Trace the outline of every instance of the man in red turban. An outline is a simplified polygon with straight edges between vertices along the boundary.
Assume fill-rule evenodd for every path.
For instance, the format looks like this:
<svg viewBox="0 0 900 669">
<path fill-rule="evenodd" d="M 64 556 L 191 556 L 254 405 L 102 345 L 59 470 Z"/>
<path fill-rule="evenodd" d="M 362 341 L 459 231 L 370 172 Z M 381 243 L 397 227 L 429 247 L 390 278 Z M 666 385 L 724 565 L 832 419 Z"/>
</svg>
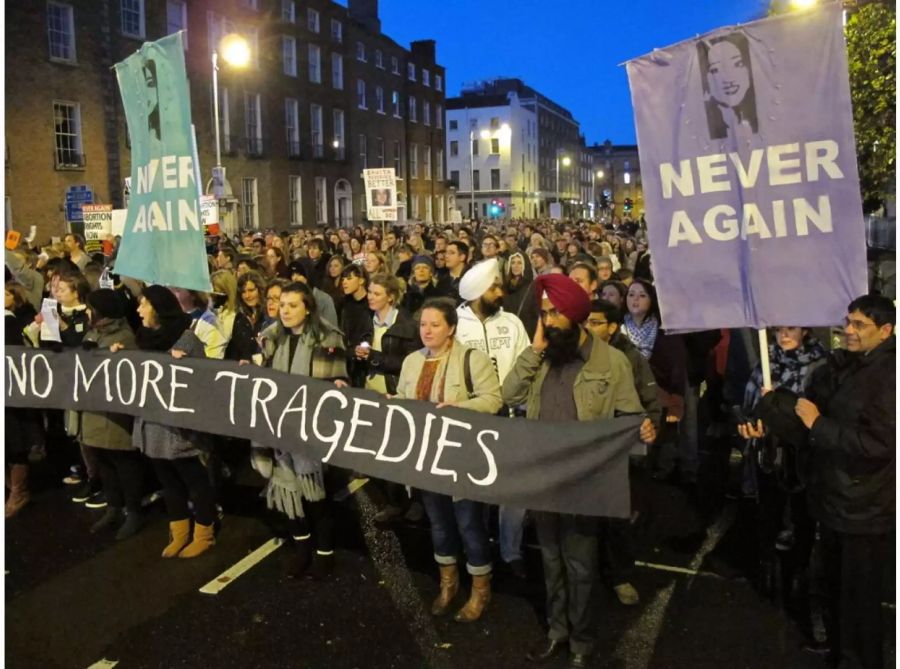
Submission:
<svg viewBox="0 0 900 669">
<path fill-rule="evenodd" d="M 612 419 L 617 413 L 636 414 L 643 413 L 627 357 L 598 337 L 593 337 L 582 325 L 590 313 L 590 300 L 586 292 L 568 276 L 548 273 L 535 278 L 535 296 L 539 305 L 540 317 L 532 344 L 521 353 L 503 382 L 502 393 L 504 401 L 508 406 L 527 405 L 527 419 L 561 421 Z M 547 595 L 548 637 L 525 656 L 529 661 L 543 664 L 569 647 L 569 667 L 585 667 L 593 648 L 597 626 L 592 617 L 591 595 L 598 576 L 598 517 L 536 511 L 534 517 L 541 549 Z M 640 439 L 649 442 L 654 438 L 650 421 L 640 429 Z"/>
</svg>

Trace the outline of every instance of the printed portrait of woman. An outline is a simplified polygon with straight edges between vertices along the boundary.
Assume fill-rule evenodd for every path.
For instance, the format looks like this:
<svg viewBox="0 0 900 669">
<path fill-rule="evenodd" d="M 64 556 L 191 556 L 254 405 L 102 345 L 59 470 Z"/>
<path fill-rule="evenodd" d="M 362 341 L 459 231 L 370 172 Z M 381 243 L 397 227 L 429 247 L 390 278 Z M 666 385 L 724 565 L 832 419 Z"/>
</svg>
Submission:
<svg viewBox="0 0 900 669">
<path fill-rule="evenodd" d="M 372 190 L 372 200 L 373 206 L 380 207 L 392 206 L 391 190 L 386 188 L 382 189 L 377 188 Z"/>
<path fill-rule="evenodd" d="M 743 33 L 734 33 L 698 42 L 697 46 L 700 63 L 703 92 L 710 139 L 720 139 L 734 137 L 738 128 L 744 126 L 743 134 L 759 132 L 755 92 L 748 40 Z"/>
</svg>

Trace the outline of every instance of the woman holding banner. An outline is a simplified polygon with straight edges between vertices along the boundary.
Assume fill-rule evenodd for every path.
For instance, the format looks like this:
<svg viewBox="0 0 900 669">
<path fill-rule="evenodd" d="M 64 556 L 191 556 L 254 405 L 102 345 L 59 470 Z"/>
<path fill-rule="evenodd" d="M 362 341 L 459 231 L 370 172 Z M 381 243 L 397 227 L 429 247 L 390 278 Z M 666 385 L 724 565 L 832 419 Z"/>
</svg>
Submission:
<svg viewBox="0 0 900 669">
<path fill-rule="evenodd" d="M 321 462 L 296 453 L 274 449 L 254 448 L 252 457 L 255 469 L 268 479 L 266 494 L 268 508 L 287 517 L 296 550 L 289 572 L 290 577 L 308 576 L 315 579 L 325 578 L 332 572 L 334 563 L 334 516 L 326 491 L 325 468 Z M 280 295 L 279 320 L 260 333 L 265 364 L 275 370 L 334 382 L 339 388 L 348 386 L 348 376 L 342 335 L 336 327 L 321 319 L 312 290 L 303 282 L 294 282 L 284 287 Z M 311 556 L 313 535 L 316 547 L 315 558 Z"/>
<path fill-rule="evenodd" d="M 163 494 L 169 519 L 170 541 L 162 553 L 162 557 L 194 558 L 205 552 L 215 544 L 214 525 L 216 514 L 213 491 L 208 472 L 200 460 L 201 451 L 196 445 L 202 438 L 198 432 L 147 421 L 138 416 L 133 423 L 132 444 L 150 458 L 156 475 L 163 487 Z M 143 323 L 136 333 L 137 347 L 144 351 L 169 352 L 176 360 L 186 356 L 205 358 L 204 346 L 191 329 L 192 317 L 182 310 L 178 300 L 169 288 L 157 285 L 145 287 L 137 309 Z M 192 504 L 194 520 L 192 533 L 189 500 Z M 110 350 L 115 352 L 124 347 L 117 343 Z"/>
<path fill-rule="evenodd" d="M 436 403 L 438 409 L 450 406 L 491 414 L 497 413 L 502 405 L 498 375 L 487 354 L 454 341 L 458 318 L 454 302 L 446 298 L 430 298 L 422 307 L 419 329 L 424 348 L 409 355 L 404 361 L 397 388 L 397 397 Z M 470 598 L 454 617 L 457 622 L 473 622 L 479 619 L 491 598 L 491 552 L 483 503 L 470 500 L 455 500 L 449 495 L 422 491 L 423 502 L 430 521 L 434 555 L 440 570 L 440 593 L 431 606 L 432 615 L 439 616 L 447 612 L 459 590 L 459 576 L 456 562 L 461 543 L 467 559 L 467 569 L 473 580 Z"/>
</svg>

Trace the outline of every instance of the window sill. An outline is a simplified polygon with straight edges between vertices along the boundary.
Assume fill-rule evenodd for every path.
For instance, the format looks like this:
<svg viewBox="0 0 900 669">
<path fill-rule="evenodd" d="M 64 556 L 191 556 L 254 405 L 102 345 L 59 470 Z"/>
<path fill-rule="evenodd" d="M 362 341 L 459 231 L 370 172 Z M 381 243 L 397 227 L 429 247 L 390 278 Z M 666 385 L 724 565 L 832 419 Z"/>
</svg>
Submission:
<svg viewBox="0 0 900 669">
<path fill-rule="evenodd" d="M 77 60 L 56 58 L 51 56 L 48 60 L 52 63 L 69 66 L 71 67 L 75 67 L 79 64 Z"/>
<path fill-rule="evenodd" d="M 142 41 L 146 39 L 146 37 L 141 35 L 129 33 L 122 31 L 121 36 L 125 38 L 135 40 Z"/>
<path fill-rule="evenodd" d="M 82 172 L 86 171 L 86 166 L 68 165 L 58 165 L 54 167 L 56 171 L 71 172 Z"/>
</svg>

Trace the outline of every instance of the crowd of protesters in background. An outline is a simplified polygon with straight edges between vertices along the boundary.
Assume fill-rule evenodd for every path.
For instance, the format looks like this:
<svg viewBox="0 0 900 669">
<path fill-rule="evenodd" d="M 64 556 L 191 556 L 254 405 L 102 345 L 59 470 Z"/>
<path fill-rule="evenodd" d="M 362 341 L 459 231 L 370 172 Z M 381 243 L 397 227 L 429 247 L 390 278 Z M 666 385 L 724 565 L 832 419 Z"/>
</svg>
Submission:
<svg viewBox="0 0 900 669">
<path fill-rule="evenodd" d="M 890 299 L 871 294 L 851 303 L 844 327 L 813 332 L 801 323 L 783 323 L 769 335 L 773 388 L 764 388 L 752 330 L 668 333 L 661 318 L 645 221 L 607 216 L 602 222 L 493 219 L 462 224 L 359 225 L 353 228 L 252 231 L 206 237 L 211 292 L 143 284 L 115 273 L 115 255 L 89 254 L 80 235 L 67 234 L 62 243 L 6 250 L 6 342 L 61 350 L 79 347 L 155 351 L 263 366 L 394 397 L 423 400 L 518 419 L 556 420 L 603 419 L 625 409 L 647 415 L 632 462 L 634 506 L 640 510 L 642 484 L 680 486 L 700 508 L 728 495 L 752 516 L 752 557 L 744 567 L 764 591 L 776 563 L 790 554 L 796 592 L 807 605 L 799 617 L 813 648 L 829 649 L 840 666 L 881 666 L 878 575 L 894 524 L 894 306 Z M 217 532 L 227 532 L 228 480 L 247 461 L 262 476 L 268 521 L 294 548 L 291 577 L 325 579 L 333 571 L 336 524 L 332 494 L 355 476 L 299 454 L 198 433 L 115 414 L 6 408 L 7 516 L 27 517 L 29 470 L 53 458 L 65 459 L 72 501 L 100 511 L 91 533 L 112 532 L 122 541 L 143 529 L 146 503 L 161 490 L 170 526 L 161 557 L 195 558 L 214 547 Z M 495 562 L 515 578 L 532 578 L 522 557 L 524 531 L 533 522 L 541 545 L 548 602 L 549 638 L 527 656 L 540 663 L 568 646 L 570 666 L 584 666 L 591 651 L 590 588 L 605 582 L 623 605 L 637 605 L 641 598 L 632 580 L 638 512 L 630 520 L 593 519 L 502 507 L 496 513 L 480 503 L 373 479 L 366 486 L 381 525 L 429 522 L 441 589 L 430 610 L 438 616 L 451 610 L 461 583 L 456 561 L 462 553 L 472 582 L 470 597 L 454 614 L 460 623 L 477 620 L 489 605 Z M 56 299 L 61 341 L 50 341 L 40 312 L 43 298 Z M 595 402 L 582 397 L 595 369 L 611 373 L 615 384 L 597 385 Z M 732 454 L 741 454 L 740 476 L 727 477 Z M 491 337 L 499 327 L 510 337 Z"/>
</svg>

